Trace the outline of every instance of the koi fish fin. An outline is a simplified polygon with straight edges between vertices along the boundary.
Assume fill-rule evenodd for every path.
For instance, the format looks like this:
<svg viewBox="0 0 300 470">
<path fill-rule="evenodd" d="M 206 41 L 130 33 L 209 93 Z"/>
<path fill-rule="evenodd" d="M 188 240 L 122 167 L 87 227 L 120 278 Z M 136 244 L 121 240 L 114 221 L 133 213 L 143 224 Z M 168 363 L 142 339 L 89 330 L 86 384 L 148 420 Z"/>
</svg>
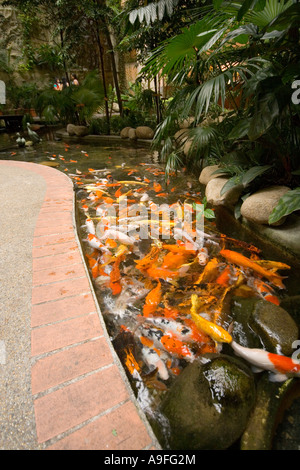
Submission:
<svg viewBox="0 0 300 470">
<path fill-rule="evenodd" d="M 287 380 L 288 378 L 288 376 L 284 374 L 269 372 L 269 380 L 272 382 L 282 382 Z"/>
<path fill-rule="evenodd" d="M 252 366 L 251 369 L 253 373 L 259 373 L 263 372 L 263 369 L 262 369 L 258 367 Z"/>
</svg>

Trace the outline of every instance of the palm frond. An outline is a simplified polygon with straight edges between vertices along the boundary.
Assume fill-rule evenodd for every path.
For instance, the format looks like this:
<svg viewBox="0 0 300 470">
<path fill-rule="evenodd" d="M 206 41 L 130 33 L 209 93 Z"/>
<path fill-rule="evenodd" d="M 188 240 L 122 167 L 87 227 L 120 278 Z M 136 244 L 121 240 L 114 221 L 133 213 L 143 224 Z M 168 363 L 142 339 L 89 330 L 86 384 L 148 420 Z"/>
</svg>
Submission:
<svg viewBox="0 0 300 470">
<path fill-rule="evenodd" d="M 152 2 L 145 6 L 137 8 L 133 10 L 129 13 L 129 20 L 132 25 L 138 20 L 141 24 L 144 20 L 148 26 L 158 20 L 162 21 L 165 16 L 171 17 L 175 8 L 178 4 L 179 0 L 160 0 L 157 2 Z"/>
</svg>

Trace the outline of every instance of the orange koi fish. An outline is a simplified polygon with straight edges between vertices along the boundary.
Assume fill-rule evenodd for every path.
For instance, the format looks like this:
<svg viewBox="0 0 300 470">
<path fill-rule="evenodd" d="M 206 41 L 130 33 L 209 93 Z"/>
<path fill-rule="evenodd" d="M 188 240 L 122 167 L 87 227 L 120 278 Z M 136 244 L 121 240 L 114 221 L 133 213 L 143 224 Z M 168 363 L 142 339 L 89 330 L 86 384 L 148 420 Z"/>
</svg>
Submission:
<svg viewBox="0 0 300 470">
<path fill-rule="evenodd" d="M 218 258 L 212 258 L 206 265 L 202 273 L 199 277 L 197 281 L 194 283 L 197 284 L 211 282 L 216 279 L 218 272 L 217 268 L 219 263 L 217 259 Z"/>
<path fill-rule="evenodd" d="M 184 252 L 190 254 L 196 254 L 196 250 L 195 250 L 193 245 L 188 243 L 181 242 L 180 240 L 177 240 L 177 244 L 164 244 L 163 243 L 162 248 L 172 252 L 175 253 L 180 253 Z"/>
<path fill-rule="evenodd" d="M 274 290 L 264 282 L 257 279 L 254 279 L 252 283 L 255 289 L 265 300 L 275 304 L 275 305 L 279 305 L 280 303 L 279 298 L 274 294 Z"/>
<path fill-rule="evenodd" d="M 157 267 L 153 266 L 147 269 L 147 273 L 149 276 L 150 277 L 154 279 L 162 279 L 164 280 L 173 279 L 179 276 L 179 273 L 175 271 L 171 271 L 171 270 L 160 267 Z"/>
<path fill-rule="evenodd" d="M 226 266 L 219 276 L 217 278 L 215 282 L 225 287 L 228 287 L 230 283 L 231 277 L 231 271 L 229 266 Z"/>
<path fill-rule="evenodd" d="M 121 293 L 122 289 L 122 286 L 120 280 L 121 280 L 121 276 L 119 267 L 121 260 L 120 258 L 115 261 L 113 268 L 110 274 L 110 280 L 109 287 L 111 288 L 112 292 L 113 295 L 117 295 Z"/>
<path fill-rule="evenodd" d="M 175 269 L 179 268 L 182 264 L 186 263 L 187 259 L 190 255 L 187 253 L 182 252 L 178 254 L 175 254 L 171 252 L 164 257 L 161 267 L 165 269 Z"/>
<path fill-rule="evenodd" d="M 115 193 L 115 197 L 117 198 L 121 196 L 122 194 L 121 187 L 119 187 Z"/>
<path fill-rule="evenodd" d="M 135 260 L 136 266 L 136 268 L 142 271 L 146 271 L 157 259 L 159 254 L 159 248 L 155 246 L 153 246 L 148 254 L 143 258 L 139 260 Z"/>
<path fill-rule="evenodd" d="M 272 381 L 285 381 L 289 377 L 300 377 L 300 361 L 291 359 L 290 357 L 285 356 L 271 353 L 265 350 L 256 348 L 250 348 L 244 347 L 232 340 L 231 345 L 236 355 L 240 356 L 253 365 L 261 369 L 266 370 L 273 373 Z"/>
<path fill-rule="evenodd" d="M 189 361 L 194 361 L 195 357 L 193 353 L 188 346 L 188 345 L 183 342 L 176 337 L 177 336 L 169 332 L 168 333 L 163 335 L 160 340 L 162 344 L 166 351 L 175 356 Z"/>
<path fill-rule="evenodd" d="M 284 269 L 288 269 L 292 268 L 288 265 L 284 263 L 275 261 L 265 260 L 257 260 L 256 263 L 266 269 L 271 270 L 276 272 L 277 270 L 281 269 L 286 270 Z"/>
<path fill-rule="evenodd" d="M 161 284 L 162 283 L 158 282 L 156 287 L 149 292 L 146 297 L 145 302 L 143 309 L 143 315 L 146 317 L 154 313 L 157 307 L 161 300 L 161 295 L 162 293 L 161 288 Z"/>
<path fill-rule="evenodd" d="M 162 191 L 162 187 L 159 183 L 155 182 L 153 184 L 153 188 L 156 193 L 160 193 Z"/>
<path fill-rule="evenodd" d="M 124 351 L 126 356 L 125 363 L 125 365 L 132 376 L 134 373 L 134 371 L 138 371 L 139 372 L 141 371 L 140 367 L 135 358 L 132 351 L 127 348 Z"/>
<path fill-rule="evenodd" d="M 237 252 L 229 250 L 223 249 L 220 252 L 221 255 L 230 262 L 238 265 L 243 267 L 251 269 L 258 274 L 266 278 L 275 285 L 280 288 L 285 288 L 282 282 L 283 277 L 274 272 L 268 270 L 264 268 L 258 264 L 254 261 L 252 261 L 248 258 Z"/>
</svg>

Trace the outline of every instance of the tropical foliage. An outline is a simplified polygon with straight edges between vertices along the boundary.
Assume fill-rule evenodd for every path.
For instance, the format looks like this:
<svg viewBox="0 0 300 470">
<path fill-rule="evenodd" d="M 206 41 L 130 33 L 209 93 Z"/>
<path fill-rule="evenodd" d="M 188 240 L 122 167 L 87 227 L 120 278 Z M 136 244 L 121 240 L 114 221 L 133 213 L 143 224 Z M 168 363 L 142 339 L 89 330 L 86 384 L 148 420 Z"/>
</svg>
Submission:
<svg viewBox="0 0 300 470">
<path fill-rule="evenodd" d="M 49 122 L 55 122 L 58 120 L 65 124 L 72 123 L 83 125 L 89 125 L 93 115 L 104 102 L 104 97 L 103 86 L 101 82 L 97 71 L 93 71 L 88 74 L 83 82 L 80 86 L 73 86 L 67 87 L 60 91 L 52 89 L 47 89 L 40 93 L 37 103 L 37 108 L 41 116 L 45 118 Z"/>
<path fill-rule="evenodd" d="M 163 41 L 150 55 L 142 72 L 149 77 L 162 73 L 176 89 L 164 120 L 160 124 L 157 129 L 155 142 L 160 149 L 162 158 L 166 160 L 168 169 L 184 164 L 201 167 L 206 160 L 217 162 L 230 177 L 224 191 L 234 184 L 243 184 L 245 188 L 244 195 L 250 193 L 252 189 L 275 181 L 293 187 L 300 185 L 297 173 L 299 167 L 298 152 L 300 141 L 300 108 L 291 101 L 292 85 L 300 76 L 299 22 L 300 14 L 300 4 L 292 0 L 259 0 L 239 2 L 226 2 L 216 0 L 212 6 L 198 9 L 197 18 L 177 34 Z M 188 120 L 192 123 L 179 141 L 172 137 L 182 122 Z"/>
</svg>

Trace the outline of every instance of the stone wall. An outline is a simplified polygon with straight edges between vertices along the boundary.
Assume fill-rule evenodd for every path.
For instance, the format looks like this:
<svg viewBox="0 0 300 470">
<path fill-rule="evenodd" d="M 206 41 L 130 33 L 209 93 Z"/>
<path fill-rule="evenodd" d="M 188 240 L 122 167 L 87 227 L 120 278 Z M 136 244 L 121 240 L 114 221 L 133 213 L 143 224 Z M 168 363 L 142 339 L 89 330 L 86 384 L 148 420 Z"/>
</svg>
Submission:
<svg viewBox="0 0 300 470">
<path fill-rule="evenodd" d="M 55 77 L 60 75 L 61 73 L 49 70 L 45 67 L 35 67 L 28 71 L 24 71 L 20 65 L 23 62 L 22 57 L 22 52 L 24 45 L 24 40 L 22 32 L 22 24 L 15 9 L 11 7 L 6 7 L 0 6 L 0 28 L 1 32 L 0 43 L 0 50 L 6 51 L 8 63 L 13 72 L 8 73 L 0 69 L 0 80 L 7 82 L 13 78 L 17 86 L 28 82 L 32 83 L 36 82 L 38 86 L 42 87 L 52 83 Z M 90 52 L 96 50 L 96 45 L 91 42 L 79 51 L 77 64 L 74 64 L 74 68 L 68 72 L 75 72 L 79 77 L 82 80 L 88 71 L 99 67 L 97 54 Z M 30 38 L 33 47 L 37 47 L 41 45 L 51 42 L 51 31 L 48 26 L 41 21 L 38 25 L 34 25 L 34 37 Z M 118 60 L 118 56 L 116 53 L 117 66 L 120 70 L 119 74 L 121 78 L 125 77 L 125 81 L 131 81 L 136 79 L 136 68 L 135 64 L 128 65 L 122 61 Z M 108 83 L 113 84 L 113 80 L 109 56 L 105 53 L 105 71 Z M 102 42 L 105 49 L 107 48 L 105 37 L 103 37 Z"/>
</svg>

